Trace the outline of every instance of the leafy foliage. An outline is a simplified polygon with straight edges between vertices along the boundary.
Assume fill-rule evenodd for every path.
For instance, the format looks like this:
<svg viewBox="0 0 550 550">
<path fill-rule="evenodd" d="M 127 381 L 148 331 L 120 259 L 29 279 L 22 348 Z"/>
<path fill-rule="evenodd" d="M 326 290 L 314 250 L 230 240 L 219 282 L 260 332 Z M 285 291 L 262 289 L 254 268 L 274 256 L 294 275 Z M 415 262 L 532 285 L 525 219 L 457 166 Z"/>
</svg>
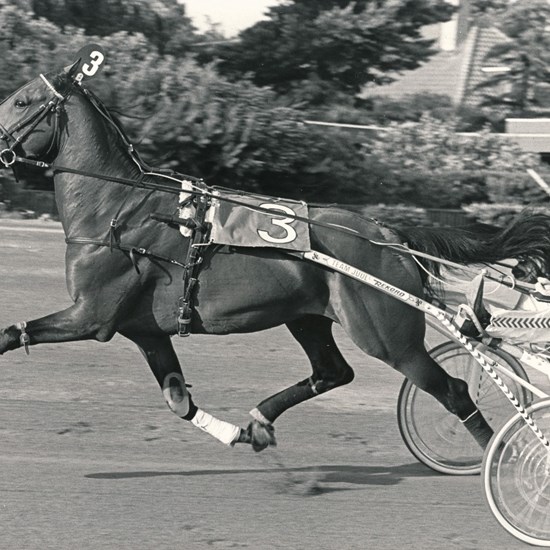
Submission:
<svg viewBox="0 0 550 550">
<path fill-rule="evenodd" d="M 185 7 L 176 0 L 156 0 L 152 2 L 144 2 L 140 0 L 52 0 L 29 0 L 33 12 L 39 17 L 44 17 L 63 30 L 67 27 L 73 27 L 83 29 L 86 35 L 103 37 L 123 31 L 132 34 L 143 34 L 160 54 L 183 55 L 188 52 L 192 43 L 196 41 L 196 33 L 189 18 L 185 16 Z"/>
<path fill-rule="evenodd" d="M 368 110 L 372 121 L 379 124 L 386 124 L 390 122 L 394 122 L 419 121 L 424 115 L 428 113 L 433 117 L 439 120 L 444 121 L 453 117 L 455 109 L 449 96 L 430 93 L 416 93 L 414 94 L 407 94 L 398 99 L 381 96 L 374 96 L 368 99 L 365 106 Z"/>
<path fill-rule="evenodd" d="M 307 0 L 297 0 L 270 8 L 267 19 L 242 32 L 238 43 L 219 46 L 216 53 L 221 60 L 220 70 L 234 79 L 250 73 L 255 84 L 272 86 L 279 94 L 291 95 L 296 99 L 311 104 L 327 103 L 335 94 L 354 95 L 368 82 L 382 83 L 391 80 L 389 73 L 416 68 L 434 52 L 431 41 L 422 38 L 420 30 L 423 25 L 449 19 L 454 8 L 443 0 L 395 0 L 382 2 L 378 0 L 325 0 L 318 2 Z"/>
<path fill-rule="evenodd" d="M 491 169 L 496 170 L 505 170 L 521 164 L 527 167 L 537 164 L 537 156 L 522 152 L 517 145 L 505 138 L 485 130 L 478 133 L 474 138 L 455 133 L 456 120 L 450 119 L 443 123 L 429 115 L 424 115 L 419 122 L 403 124 L 391 123 L 375 142 L 370 143 L 370 153 L 390 160 L 390 165 L 400 169 L 424 171 L 455 171 Z"/>
<path fill-rule="evenodd" d="M 521 166 L 517 166 L 515 171 L 495 172 L 488 175 L 485 183 L 489 202 L 497 204 L 513 201 L 518 205 L 544 204 L 550 202 L 550 197 L 545 193 L 525 171 L 517 171 Z M 545 181 L 550 181 L 550 173 L 546 170 L 537 167 L 537 172 L 542 176 Z"/>
<path fill-rule="evenodd" d="M 483 132 L 475 141 L 456 136 L 445 97 L 410 97 L 401 105 L 379 99 L 370 107 L 352 107 L 350 98 L 366 76 L 379 79 L 381 71 L 410 67 L 429 54 L 429 44 L 418 37 L 419 25 L 446 17 L 451 7 L 436 13 L 439 2 L 399 0 L 385 2 L 336 0 L 301 0 L 274 7 L 267 25 L 250 28 L 250 45 L 265 32 L 264 52 L 272 66 L 258 67 L 258 51 L 236 50 L 244 64 L 247 60 L 260 72 L 220 74 L 220 67 L 227 69 L 228 58 L 212 63 L 198 62 L 186 49 L 187 42 L 167 42 L 164 52 L 148 34 L 154 28 L 131 18 L 166 5 L 168 11 L 159 11 L 161 18 L 179 13 L 170 0 L 145 6 L 142 12 L 132 12 L 138 0 L 123 3 L 131 14 L 99 18 L 95 27 L 85 19 L 92 14 L 86 4 L 83 19 L 63 16 L 68 5 L 81 7 L 81 0 L 49 0 L 48 19 L 32 12 L 33 0 L 0 0 L 0 44 L 7 55 L 0 57 L 0 95 L 4 97 L 36 75 L 70 64 L 77 50 L 87 42 L 100 42 L 108 54 L 103 72 L 87 84 L 121 119 L 136 147 L 149 163 L 205 178 L 209 184 L 319 202 L 338 202 L 352 205 L 407 202 L 416 207 L 458 206 L 467 201 L 490 200 L 494 189 L 485 172 L 536 165 L 535 159 Z M 305 100 L 329 98 L 316 112 L 320 115 L 329 113 L 337 120 L 391 124 L 387 132 L 376 135 L 306 126 L 302 122 L 310 112 L 292 106 L 299 97 Z M 119 9 L 122 4 L 113 0 L 102 0 L 96 9 Z M 424 219 L 421 209 L 404 206 L 399 212 L 411 211 L 416 220 Z M 33 176 L 35 187 L 44 187 L 44 176 Z M 265 74 L 267 86 L 258 86 L 258 75 Z M 189 32 L 184 39 L 174 30 L 173 40 L 191 40 Z M 268 43 L 269 31 L 278 39 Z M 9 185 L 3 185 L 4 193 L 12 192 Z M 189 28 L 184 17 L 180 28 Z M 421 115 L 429 108 L 433 116 Z M 345 39 L 350 44 L 340 51 Z M 341 106 L 334 100 L 343 96 Z M 374 47 L 378 39 L 383 47 Z M 217 37 L 214 29 L 208 36 Z"/>
<path fill-rule="evenodd" d="M 87 84 L 112 109 L 118 113 L 137 148 L 152 165 L 170 167 L 182 172 L 204 177 L 210 184 L 247 189 L 317 201 L 336 200 L 350 190 L 357 194 L 350 201 L 362 196 L 355 181 L 364 167 L 355 155 L 354 138 L 346 134 L 338 137 L 313 131 L 302 124 L 303 112 L 282 105 L 272 90 L 255 86 L 245 79 L 233 83 L 219 76 L 214 65 L 200 66 L 190 58 L 161 55 L 143 34 L 120 32 L 101 38 L 85 36 L 84 31 L 66 27 L 64 33 L 49 21 L 10 5 L 0 7 L 0 20 L 3 24 L 2 44 L 11 55 L 0 58 L 0 93 L 5 96 L 40 72 L 57 69 L 71 62 L 76 51 L 88 41 L 100 41 L 107 52 L 106 64 L 102 73 Z M 44 187 L 39 178 L 32 186 Z M 29 172 L 23 174 L 28 180 Z"/>
<path fill-rule="evenodd" d="M 403 201 L 420 206 L 438 208 L 456 208 L 466 203 L 489 200 L 487 182 L 493 172 L 517 171 L 522 168 L 539 165 L 537 157 L 523 152 L 511 141 L 483 130 L 474 137 L 461 135 L 455 132 L 452 119 L 442 122 L 426 114 L 420 121 L 403 124 L 391 123 L 386 130 L 368 144 L 368 155 L 383 160 L 386 166 L 379 184 L 379 193 L 383 192 L 383 201 L 389 203 Z"/>
<path fill-rule="evenodd" d="M 59 60 L 66 58 L 64 45 L 68 37 L 60 36 L 59 29 L 53 24 L 42 18 L 34 18 L 31 12 L 25 11 L 13 4 L 0 4 L 0 18 L 2 31 L 0 35 L 0 47 L 4 53 L 9 51 L 9 55 L 3 55 L 0 59 L 0 93 L 4 97 L 23 84 L 36 76 L 38 72 L 46 72 L 59 66 Z M 75 42 L 78 42 L 80 31 L 70 28 L 71 33 L 75 35 Z"/>
</svg>

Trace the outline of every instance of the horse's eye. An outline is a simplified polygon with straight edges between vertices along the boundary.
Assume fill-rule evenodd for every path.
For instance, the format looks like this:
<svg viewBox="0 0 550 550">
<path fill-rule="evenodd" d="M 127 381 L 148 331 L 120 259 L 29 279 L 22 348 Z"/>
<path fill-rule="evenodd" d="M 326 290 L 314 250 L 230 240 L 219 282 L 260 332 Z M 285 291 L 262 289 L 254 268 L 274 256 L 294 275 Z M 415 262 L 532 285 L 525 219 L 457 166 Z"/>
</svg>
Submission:
<svg viewBox="0 0 550 550">
<path fill-rule="evenodd" d="M 19 99 L 15 101 L 15 106 L 19 108 L 23 108 L 27 106 L 27 103 L 24 101 Z"/>
</svg>

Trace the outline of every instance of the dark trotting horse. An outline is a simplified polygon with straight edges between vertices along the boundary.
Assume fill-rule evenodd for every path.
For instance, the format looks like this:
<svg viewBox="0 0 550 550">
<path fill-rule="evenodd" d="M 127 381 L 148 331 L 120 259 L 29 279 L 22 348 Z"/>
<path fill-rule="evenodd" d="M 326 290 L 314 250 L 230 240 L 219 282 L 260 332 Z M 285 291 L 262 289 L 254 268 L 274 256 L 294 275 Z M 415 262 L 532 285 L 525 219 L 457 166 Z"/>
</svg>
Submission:
<svg viewBox="0 0 550 550">
<path fill-rule="evenodd" d="M 272 424 L 287 408 L 351 381 L 355 375 L 335 344 L 330 327 L 338 322 L 359 348 L 396 369 L 458 416 L 482 447 L 493 433 L 469 396 L 466 383 L 447 374 L 430 357 L 424 346 L 425 323 L 422 313 L 364 284 L 274 249 L 207 247 L 195 291 L 191 332 L 215 335 L 252 332 L 285 324 L 310 358 L 312 375 L 264 400 L 252 412 L 253 419 L 245 430 L 217 419 L 194 405 L 169 337 L 177 332 L 178 297 L 181 293 L 185 241 L 179 232 L 150 218 L 151 212 L 173 212 L 174 196 L 161 191 L 123 185 L 128 180 L 153 183 L 159 179 L 147 174 L 137 156 L 129 148 L 123 130 L 98 100 L 74 79 L 75 68 L 42 76 L 21 87 L 0 105 L 0 123 L 6 147 L 0 155 L 5 164 L 27 158 L 53 163 L 57 204 L 68 243 L 66 254 L 66 279 L 73 306 L 38 319 L 9 326 L 0 331 L 0 355 L 25 345 L 93 339 L 106 343 L 118 332 L 138 345 L 157 380 L 171 411 L 228 444 L 245 441 L 258 450 L 275 443 Z M 310 226 L 312 248 L 348 263 L 417 296 L 423 296 L 423 280 L 412 257 L 368 241 L 403 242 L 403 236 L 379 224 L 343 210 L 329 207 L 309 209 L 312 221 L 337 225 L 358 232 L 363 238 L 319 224 Z M 540 238 L 550 234 L 550 220 L 539 215 L 533 223 L 526 218 L 518 226 L 483 240 L 452 234 L 440 239 L 433 231 L 411 233 L 411 243 L 463 263 L 500 260 L 511 255 L 535 256 L 549 266 L 550 244 Z M 112 218 L 118 219 L 114 246 L 108 246 Z M 532 224 L 538 225 L 532 242 L 526 242 L 525 236 Z M 135 257 L 133 246 L 152 252 Z"/>
</svg>

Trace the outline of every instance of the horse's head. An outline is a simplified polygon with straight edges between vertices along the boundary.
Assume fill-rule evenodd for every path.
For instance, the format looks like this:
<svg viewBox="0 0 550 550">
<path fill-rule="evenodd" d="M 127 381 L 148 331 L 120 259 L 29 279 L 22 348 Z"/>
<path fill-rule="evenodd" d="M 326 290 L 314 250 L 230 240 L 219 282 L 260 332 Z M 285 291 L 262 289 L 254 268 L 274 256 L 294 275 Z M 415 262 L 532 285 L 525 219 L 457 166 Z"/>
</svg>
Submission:
<svg viewBox="0 0 550 550">
<path fill-rule="evenodd" d="M 45 160 L 56 153 L 59 143 L 61 123 L 64 106 L 73 89 L 72 68 L 61 72 L 41 75 L 20 88 L 12 94 L 0 104 L 0 160 L 4 166 L 10 166 L 15 160 L 16 155 L 31 159 Z"/>
</svg>

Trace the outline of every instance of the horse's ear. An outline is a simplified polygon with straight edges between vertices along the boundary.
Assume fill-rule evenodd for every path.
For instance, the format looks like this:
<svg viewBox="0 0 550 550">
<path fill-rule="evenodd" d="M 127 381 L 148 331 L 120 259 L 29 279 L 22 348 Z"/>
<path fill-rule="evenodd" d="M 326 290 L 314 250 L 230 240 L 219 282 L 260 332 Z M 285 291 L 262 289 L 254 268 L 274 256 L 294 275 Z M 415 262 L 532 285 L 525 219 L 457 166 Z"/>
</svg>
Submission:
<svg viewBox="0 0 550 550">
<path fill-rule="evenodd" d="M 88 44 L 80 49 L 76 55 L 76 60 L 75 64 L 71 66 L 69 75 L 74 81 L 78 83 L 91 78 L 98 74 L 103 69 L 105 58 L 105 53 L 102 47 L 97 44 Z"/>
<path fill-rule="evenodd" d="M 78 59 L 71 65 L 69 65 L 64 68 L 64 71 L 71 80 L 73 80 L 74 79 L 79 67 L 80 61 L 80 59 Z"/>
</svg>

